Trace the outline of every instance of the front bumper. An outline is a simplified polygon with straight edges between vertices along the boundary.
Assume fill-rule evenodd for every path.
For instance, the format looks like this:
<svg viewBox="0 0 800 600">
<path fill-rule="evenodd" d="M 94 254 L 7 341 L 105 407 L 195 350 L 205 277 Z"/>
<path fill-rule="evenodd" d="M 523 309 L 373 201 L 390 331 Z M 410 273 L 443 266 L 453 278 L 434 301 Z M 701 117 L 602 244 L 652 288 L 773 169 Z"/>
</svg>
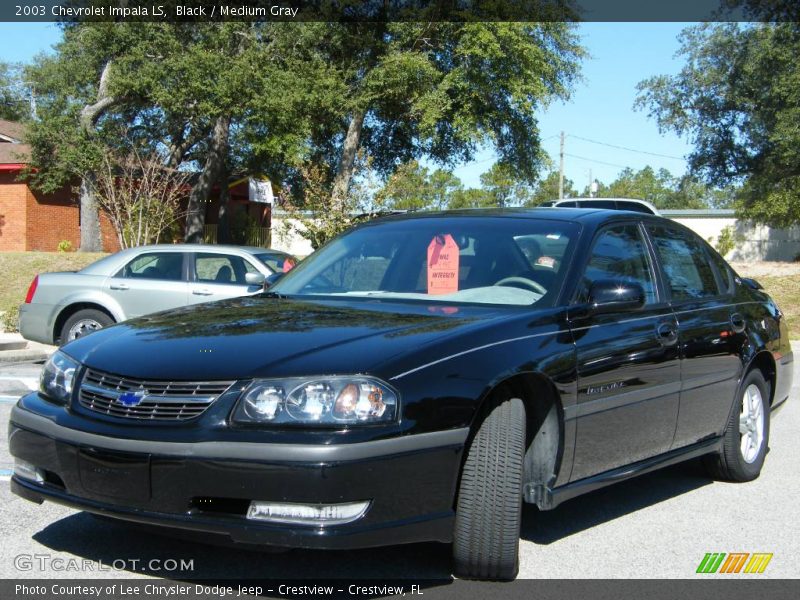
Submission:
<svg viewBox="0 0 800 600">
<path fill-rule="evenodd" d="M 10 454 L 37 467 L 45 474 L 43 484 L 15 476 L 11 480 L 12 492 L 33 502 L 52 501 L 87 511 L 129 521 L 225 536 L 234 543 L 322 549 L 359 548 L 425 541 L 451 542 L 454 515 L 453 504 L 466 430 L 462 429 L 357 443 L 324 446 L 244 443 L 175 443 L 113 438 L 66 427 L 21 406 L 28 397 L 12 410 L 9 433 Z M 371 500 L 369 511 L 356 522 L 333 526 L 290 525 L 249 520 L 244 516 L 250 500 L 319 504 Z"/>
</svg>

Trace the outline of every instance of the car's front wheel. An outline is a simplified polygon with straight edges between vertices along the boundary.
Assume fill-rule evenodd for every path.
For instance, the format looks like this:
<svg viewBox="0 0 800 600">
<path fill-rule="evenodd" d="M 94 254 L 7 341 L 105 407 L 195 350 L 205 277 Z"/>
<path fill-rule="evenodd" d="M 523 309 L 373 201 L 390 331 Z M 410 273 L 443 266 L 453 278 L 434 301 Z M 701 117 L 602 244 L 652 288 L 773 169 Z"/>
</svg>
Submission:
<svg viewBox="0 0 800 600">
<path fill-rule="evenodd" d="M 60 334 L 60 341 L 61 345 L 65 344 L 73 340 L 113 324 L 114 320 L 105 313 L 96 309 L 83 309 L 76 312 L 67 319 L 62 327 Z"/>
<path fill-rule="evenodd" d="M 770 427 L 769 385 L 759 370 L 752 370 L 747 375 L 741 385 L 736 405 L 732 411 L 723 438 L 723 447 L 719 453 L 706 458 L 706 465 L 711 475 L 718 479 L 742 482 L 754 480 L 759 476 L 767 453 Z"/>
<path fill-rule="evenodd" d="M 453 545 L 454 571 L 457 576 L 467 578 L 510 580 L 518 573 L 518 553 L 521 518 L 523 463 L 525 448 L 525 406 L 519 398 L 509 398 L 496 403 L 482 423 L 470 445 L 462 473 L 458 496 Z"/>
</svg>

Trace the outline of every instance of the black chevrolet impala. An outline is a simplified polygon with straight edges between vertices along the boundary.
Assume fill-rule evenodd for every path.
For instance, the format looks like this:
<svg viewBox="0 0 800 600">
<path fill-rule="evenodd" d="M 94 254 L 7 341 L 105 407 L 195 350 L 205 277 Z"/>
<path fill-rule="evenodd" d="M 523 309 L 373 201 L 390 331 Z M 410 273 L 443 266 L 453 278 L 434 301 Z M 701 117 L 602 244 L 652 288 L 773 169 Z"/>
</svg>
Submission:
<svg viewBox="0 0 800 600">
<path fill-rule="evenodd" d="M 332 241 L 259 296 L 212 303 L 128 321 L 67 344 L 44 367 L 39 391 L 22 397 L 11 413 L 10 449 L 16 460 L 11 489 L 34 503 L 49 500 L 114 518 L 200 532 L 242 544 L 334 549 L 429 541 L 452 543 L 456 575 L 510 579 L 516 575 L 522 501 L 547 510 L 572 497 L 669 464 L 702 456 L 712 476 L 738 482 L 758 477 L 768 448 L 770 414 L 789 397 L 793 359 L 783 313 L 755 281 L 739 277 L 707 243 L 681 225 L 646 214 L 598 210 L 541 209 L 473 211 L 396 216 L 369 222 Z"/>
</svg>

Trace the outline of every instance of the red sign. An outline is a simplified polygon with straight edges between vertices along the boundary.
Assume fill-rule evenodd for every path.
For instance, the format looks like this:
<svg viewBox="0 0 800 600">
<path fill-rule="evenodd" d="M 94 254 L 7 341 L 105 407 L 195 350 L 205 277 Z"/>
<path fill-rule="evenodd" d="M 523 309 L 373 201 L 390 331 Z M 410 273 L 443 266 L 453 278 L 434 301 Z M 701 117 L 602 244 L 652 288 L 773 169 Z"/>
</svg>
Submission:
<svg viewBox="0 0 800 600">
<path fill-rule="evenodd" d="M 458 291 L 459 267 L 459 249 L 451 234 L 435 236 L 427 248 L 427 293 L 432 295 L 453 293 Z"/>
<path fill-rule="evenodd" d="M 287 273 L 288 272 L 295 266 L 295 262 L 292 259 L 288 258 L 283 261 L 283 265 L 282 269 L 283 273 Z"/>
</svg>

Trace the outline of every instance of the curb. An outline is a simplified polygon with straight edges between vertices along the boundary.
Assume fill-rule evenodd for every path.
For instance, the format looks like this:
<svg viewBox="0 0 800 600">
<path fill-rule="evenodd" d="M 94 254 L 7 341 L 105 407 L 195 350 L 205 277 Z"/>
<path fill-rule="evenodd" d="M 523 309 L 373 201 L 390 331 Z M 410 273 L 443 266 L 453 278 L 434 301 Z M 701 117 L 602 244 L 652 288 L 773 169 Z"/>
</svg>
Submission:
<svg viewBox="0 0 800 600">
<path fill-rule="evenodd" d="M 0 351 L 0 364 L 5 363 L 28 362 L 47 359 L 51 353 L 51 351 L 47 351 L 35 349 L 25 349 L 23 350 L 18 350 Z"/>
<path fill-rule="evenodd" d="M 23 362 L 27 362 L 41 360 L 46 360 L 57 348 L 54 346 L 28 341 L 22 338 L 21 334 L 15 333 L 0 333 L 0 364 L 6 363 Z"/>
</svg>

